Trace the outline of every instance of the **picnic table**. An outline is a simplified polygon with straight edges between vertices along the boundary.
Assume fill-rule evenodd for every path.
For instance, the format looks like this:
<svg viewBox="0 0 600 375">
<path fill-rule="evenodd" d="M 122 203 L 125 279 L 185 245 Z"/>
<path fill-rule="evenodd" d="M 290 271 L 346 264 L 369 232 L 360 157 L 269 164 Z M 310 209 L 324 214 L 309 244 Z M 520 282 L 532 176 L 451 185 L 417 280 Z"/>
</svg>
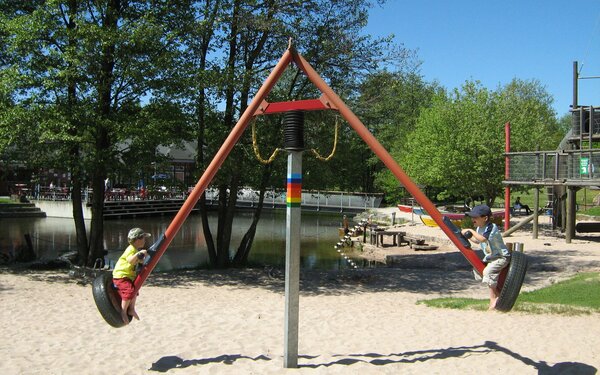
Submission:
<svg viewBox="0 0 600 375">
<path fill-rule="evenodd" d="M 376 245 L 378 248 L 379 246 L 384 247 L 384 239 L 387 237 L 391 237 L 392 241 L 392 246 L 402 246 L 403 238 L 406 234 L 406 232 L 392 231 L 387 230 L 383 229 L 375 229 L 370 231 L 370 243 Z"/>
</svg>

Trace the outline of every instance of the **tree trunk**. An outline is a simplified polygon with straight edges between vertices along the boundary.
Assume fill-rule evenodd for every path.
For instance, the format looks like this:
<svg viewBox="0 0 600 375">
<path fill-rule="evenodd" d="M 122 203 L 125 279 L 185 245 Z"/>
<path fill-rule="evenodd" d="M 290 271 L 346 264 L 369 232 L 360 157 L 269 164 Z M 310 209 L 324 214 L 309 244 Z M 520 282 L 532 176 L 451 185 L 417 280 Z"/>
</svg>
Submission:
<svg viewBox="0 0 600 375">
<path fill-rule="evenodd" d="M 88 263 L 88 246 L 86 229 L 83 211 L 83 203 L 81 191 L 82 190 L 81 177 L 72 172 L 72 178 L 71 195 L 73 214 L 74 223 L 76 231 L 76 237 L 78 257 L 78 262 L 80 265 L 84 265 Z"/>
<path fill-rule="evenodd" d="M 71 184 L 71 192 L 72 210 L 76 234 L 76 240 L 79 266 L 88 264 L 88 245 L 86 229 L 82 205 L 82 176 L 80 162 L 81 158 L 80 151 L 80 147 L 78 143 L 74 143 L 71 147 L 69 152 L 70 162 Z M 80 123 L 75 118 L 73 111 L 77 106 L 77 83 L 74 77 L 70 76 L 67 85 L 67 96 L 69 116 L 69 134 L 77 138 L 80 127 Z M 68 2 L 69 8 L 69 18 L 66 27 L 71 31 L 68 43 L 72 50 L 76 48 L 77 42 L 72 33 L 78 26 L 76 22 L 78 9 L 78 0 L 71 0 Z M 70 66 L 73 63 L 69 62 Z"/>
<path fill-rule="evenodd" d="M 227 206 L 227 185 L 223 184 L 219 188 L 218 215 L 217 235 L 216 248 L 216 263 L 213 265 L 219 268 L 227 267 L 229 259 L 228 249 L 223 250 L 223 246 L 225 234 L 225 221 Z"/>
<path fill-rule="evenodd" d="M 214 25 L 220 6 L 221 2 L 217 0 L 213 3 L 213 7 L 209 10 L 209 1 L 206 2 L 205 13 L 205 19 L 209 21 L 201 24 L 205 26 L 203 30 L 199 51 L 199 61 L 198 72 L 201 74 L 205 73 L 207 64 L 208 52 L 214 33 Z M 196 166 L 199 171 L 203 171 L 205 168 L 204 146 L 205 142 L 206 118 L 206 107 L 207 103 L 206 96 L 206 88 L 204 80 L 200 80 L 200 85 L 196 108 L 197 110 L 198 129 L 197 144 L 197 155 Z M 206 195 L 204 192 L 199 200 L 201 218 L 203 231 L 207 246 L 210 264 L 214 266 L 217 264 L 217 253 L 208 220 L 208 213 L 206 201 Z"/>
<path fill-rule="evenodd" d="M 89 263 L 93 263 L 96 259 L 104 257 L 103 238 L 104 181 L 107 176 L 106 167 L 109 161 L 110 142 L 108 129 L 106 123 L 110 122 L 111 110 L 113 75 L 115 60 L 115 44 L 103 45 L 100 66 L 100 74 L 98 84 L 98 103 L 99 119 L 96 124 L 95 145 L 95 164 L 92 179 L 93 194 L 92 203 L 92 217 L 90 239 L 90 250 L 91 258 Z M 121 8 L 121 0 L 109 0 L 103 20 L 102 28 L 110 30 L 114 32 L 117 28 L 118 19 Z"/>
<path fill-rule="evenodd" d="M 209 261 L 210 265 L 215 266 L 217 263 L 217 254 L 214 243 L 208 220 L 208 217 L 206 201 L 206 195 L 202 194 L 199 202 L 201 205 L 200 213 L 201 217 L 203 231 L 207 246 L 207 249 L 209 257 Z"/>
<path fill-rule="evenodd" d="M 262 170 L 261 181 L 259 189 L 260 190 L 258 203 L 254 211 L 252 223 L 242 239 L 234 257 L 232 263 L 235 266 L 245 266 L 247 262 L 256 232 L 256 230 L 262 211 L 264 204 L 264 197 L 265 195 L 267 182 L 270 178 L 272 169 L 270 164 L 263 166 Z"/>
<path fill-rule="evenodd" d="M 104 176 L 106 175 L 103 166 L 97 165 L 98 169 L 94 171 L 92 178 L 92 187 L 93 191 L 92 200 L 92 214 L 90 236 L 90 257 L 88 261 L 88 265 L 92 266 L 96 259 L 104 257 L 103 238 L 103 217 L 104 195 Z"/>
<path fill-rule="evenodd" d="M 231 242 L 231 237 L 233 221 L 237 202 L 237 193 L 239 185 L 239 174 L 236 172 L 231 175 L 229 185 L 221 185 L 219 197 L 219 221 L 217 233 L 217 262 L 216 266 L 220 268 L 228 267 L 231 262 L 229 251 L 229 247 Z M 229 189 L 229 195 L 227 192 Z"/>
</svg>

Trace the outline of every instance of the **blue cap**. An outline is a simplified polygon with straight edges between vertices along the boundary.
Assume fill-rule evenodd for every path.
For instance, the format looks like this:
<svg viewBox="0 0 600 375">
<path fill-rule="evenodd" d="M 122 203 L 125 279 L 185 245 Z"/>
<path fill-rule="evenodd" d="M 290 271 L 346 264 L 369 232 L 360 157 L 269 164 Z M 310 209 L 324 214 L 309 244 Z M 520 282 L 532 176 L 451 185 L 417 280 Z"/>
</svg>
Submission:
<svg viewBox="0 0 600 375">
<path fill-rule="evenodd" d="M 470 211 L 465 214 L 469 216 L 470 217 L 476 217 L 491 216 L 492 214 L 491 209 L 486 205 L 480 205 L 473 207 Z"/>
</svg>

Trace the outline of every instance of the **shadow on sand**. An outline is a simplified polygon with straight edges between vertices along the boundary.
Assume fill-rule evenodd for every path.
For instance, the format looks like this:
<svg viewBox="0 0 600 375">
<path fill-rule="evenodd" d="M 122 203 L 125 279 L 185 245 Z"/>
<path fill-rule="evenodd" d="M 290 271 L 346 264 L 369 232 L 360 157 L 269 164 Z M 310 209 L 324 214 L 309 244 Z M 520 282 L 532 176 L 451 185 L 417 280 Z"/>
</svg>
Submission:
<svg viewBox="0 0 600 375">
<path fill-rule="evenodd" d="M 212 358 L 188 360 L 181 359 L 180 357 L 174 356 L 170 356 L 162 357 L 149 368 L 150 371 L 165 372 L 169 371 L 169 370 L 185 368 L 192 366 L 205 365 L 211 363 L 220 363 L 230 365 L 236 361 L 242 359 L 247 359 L 255 361 L 263 360 L 264 361 L 271 361 L 271 358 L 261 355 L 253 358 L 248 356 L 245 356 L 238 354 L 232 355 L 223 355 Z"/>
<path fill-rule="evenodd" d="M 566 374 L 589 375 L 597 374 L 597 369 L 593 366 L 577 362 L 563 362 L 550 365 L 544 361 L 536 361 L 532 359 L 515 352 L 492 341 L 485 341 L 482 345 L 454 347 L 435 349 L 398 353 L 392 353 L 384 355 L 375 353 L 355 354 L 344 355 L 345 358 L 338 361 L 320 364 L 308 365 L 301 365 L 300 367 L 316 368 L 322 366 L 328 367 L 336 364 L 349 365 L 358 362 L 364 362 L 380 366 L 395 363 L 413 363 L 439 359 L 466 357 L 473 355 L 483 355 L 494 352 L 501 352 L 537 370 L 537 373 L 541 375 L 562 375 Z M 354 358 L 356 357 L 363 357 L 367 359 Z"/>
<path fill-rule="evenodd" d="M 492 341 L 487 341 L 480 345 L 431 349 L 388 354 L 370 353 L 357 353 L 333 356 L 342 358 L 334 361 L 323 363 L 312 363 L 299 364 L 298 368 L 312 368 L 329 367 L 341 365 L 348 366 L 358 363 L 368 363 L 375 366 L 383 366 L 393 364 L 407 364 L 452 358 L 467 357 L 471 355 L 484 355 L 495 352 L 501 352 L 524 364 L 533 368 L 541 375 L 562 375 L 566 374 L 581 375 L 592 375 L 597 373 L 597 369 L 593 366 L 577 362 L 563 362 L 550 365 L 544 361 L 536 361 L 513 351 Z M 160 372 L 167 372 L 171 370 L 213 363 L 233 364 L 236 360 L 248 359 L 254 361 L 271 361 L 272 359 L 264 355 L 253 357 L 237 354 L 233 355 L 223 355 L 212 358 L 185 360 L 175 356 L 168 356 L 160 358 L 157 362 L 153 363 L 149 370 Z M 298 359 L 311 361 L 316 359 L 320 356 L 300 355 Z"/>
</svg>

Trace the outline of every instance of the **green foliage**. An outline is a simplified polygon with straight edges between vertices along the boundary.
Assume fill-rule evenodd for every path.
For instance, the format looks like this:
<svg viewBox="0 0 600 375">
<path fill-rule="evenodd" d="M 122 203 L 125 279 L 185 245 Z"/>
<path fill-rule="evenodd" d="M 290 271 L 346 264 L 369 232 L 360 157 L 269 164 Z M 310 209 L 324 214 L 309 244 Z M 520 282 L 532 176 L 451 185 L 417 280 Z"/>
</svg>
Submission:
<svg viewBox="0 0 600 375">
<path fill-rule="evenodd" d="M 461 226 L 460 224 L 461 229 L 474 228 L 475 226 L 470 216 L 465 215 L 464 219 L 462 220 L 461 221 Z"/>
<path fill-rule="evenodd" d="M 600 213 L 597 207 L 593 207 L 595 198 L 599 195 L 598 191 L 594 189 L 584 188 L 577 191 L 576 198 L 576 202 L 579 212 L 584 214 L 593 215 L 593 214 L 587 212 L 592 212 Z M 524 186 L 521 187 L 517 186 L 511 186 L 511 200 L 510 205 L 512 206 L 517 197 L 520 197 L 522 203 L 528 205 L 532 210 L 535 206 L 535 188 Z M 541 208 L 545 207 L 547 200 L 547 188 L 541 186 L 539 193 L 539 207 Z M 496 202 L 496 207 L 504 207 L 504 196 L 500 196 Z"/>
<path fill-rule="evenodd" d="M 162 111 L 150 106 L 143 110 L 143 103 L 160 96 L 169 78 L 163 73 L 164 67 L 172 65 L 175 49 L 161 19 L 169 6 L 142 0 L 123 2 L 56 1 L 29 1 L 3 3 L 0 21 L 0 62 L 3 67 L 0 77 L 0 105 L 3 113 L 0 119 L 0 154 L 25 162 L 32 168 L 56 168 L 70 173 L 72 186 L 79 192 L 81 187 L 91 185 L 94 190 L 92 208 L 93 214 L 88 247 L 82 213 L 74 216 L 81 262 L 85 262 L 90 251 L 92 260 L 103 255 L 102 237 L 103 182 L 109 173 L 128 172 L 123 167 L 125 144 L 139 142 L 141 149 L 152 149 L 159 144 L 168 144 L 183 135 L 184 124 L 172 126 L 181 110 L 172 106 L 173 98 L 164 98 L 154 106 L 165 105 Z M 74 207 L 80 207 L 81 194 L 73 194 Z M 151 116 L 161 113 L 162 117 L 158 119 Z M 168 110 L 172 116 L 163 115 Z"/>
<path fill-rule="evenodd" d="M 559 118 L 558 120 L 558 124 L 559 132 L 563 134 L 567 134 L 567 133 L 572 127 L 572 115 L 571 113 L 567 113 Z"/>
<path fill-rule="evenodd" d="M 73 164 L 80 164 L 79 168 L 90 169 L 99 160 L 113 166 L 118 165 L 120 157 L 118 145 L 131 135 L 129 128 L 139 131 L 139 124 L 145 122 L 142 128 L 146 130 L 146 139 L 155 137 L 146 143 L 145 147 L 152 147 L 156 144 L 170 142 L 174 134 L 180 138 L 182 131 L 157 131 L 156 125 L 149 129 L 145 124 L 152 121 L 148 116 L 152 111 L 141 112 L 141 103 L 144 97 L 160 91 L 161 69 L 168 64 L 171 50 L 163 28 L 156 14 L 145 1 L 132 1 L 118 9 L 89 4 L 85 6 L 79 2 L 52 1 L 43 3 L 24 2 L 9 13 L 5 13 L 1 24 L 0 35 L 10 35 L 3 40 L 10 56 L 6 61 L 10 69 L 4 70 L 0 76 L 0 98 L 7 97 L 11 100 L 0 121 L 1 140 L 0 152 L 12 148 L 28 148 L 25 160 L 42 163 L 45 167 L 76 168 Z M 103 144 L 98 138 L 100 128 L 108 132 L 109 143 Z M 69 156 L 74 146 L 81 147 L 83 158 Z M 109 12 L 119 20 L 114 27 L 108 24 Z M 104 93 L 108 93 L 108 101 L 103 101 Z M 165 125 L 173 125 L 173 119 Z"/>
<path fill-rule="evenodd" d="M 495 91 L 488 90 L 476 82 L 466 82 L 460 90 L 456 89 L 451 93 L 440 93 L 435 97 L 431 106 L 423 110 L 404 148 L 395 152 L 394 155 L 406 169 L 408 175 L 413 177 L 416 183 L 430 187 L 444 197 L 455 197 L 459 199 L 482 196 L 488 204 L 492 205 L 496 197 L 501 195 L 503 188 L 502 181 L 504 177 L 504 146 L 505 140 L 504 123 L 511 122 L 511 145 L 515 151 L 529 150 L 536 145 L 543 147 L 555 147 L 562 136 L 550 105 L 551 101 L 539 83 L 514 80 L 510 84 Z"/>
<path fill-rule="evenodd" d="M 548 313 L 570 315 L 588 314 L 594 312 L 600 312 L 600 274 L 596 272 L 579 273 L 568 279 L 534 291 L 521 293 L 512 311 L 518 311 L 539 314 Z M 418 302 L 431 307 L 461 309 L 487 310 L 489 300 L 482 300 L 466 298 L 437 298 L 439 299 L 422 300 Z"/>
<path fill-rule="evenodd" d="M 356 111 L 363 122 L 386 149 L 393 151 L 401 149 L 406 142 L 407 137 L 414 128 L 422 108 L 429 106 L 435 93 L 440 90 L 436 84 L 431 84 L 424 81 L 417 71 L 417 65 L 407 65 L 404 69 L 395 72 L 381 71 L 369 75 L 360 87 L 360 95 L 354 103 Z M 376 178 L 372 183 L 377 190 L 384 190 L 388 199 L 392 202 L 405 194 L 395 178 L 383 166 L 363 142 L 357 138 L 352 148 L 362 159 L 360 165 Z"/>
<path fill-rule="evenodd" d="M 600 216 L 600 207 L 593 207 L 589 209 L 587 209 L 586 211 L 582 212 L 587 215 L 594 216 Z"/>
</svg>

